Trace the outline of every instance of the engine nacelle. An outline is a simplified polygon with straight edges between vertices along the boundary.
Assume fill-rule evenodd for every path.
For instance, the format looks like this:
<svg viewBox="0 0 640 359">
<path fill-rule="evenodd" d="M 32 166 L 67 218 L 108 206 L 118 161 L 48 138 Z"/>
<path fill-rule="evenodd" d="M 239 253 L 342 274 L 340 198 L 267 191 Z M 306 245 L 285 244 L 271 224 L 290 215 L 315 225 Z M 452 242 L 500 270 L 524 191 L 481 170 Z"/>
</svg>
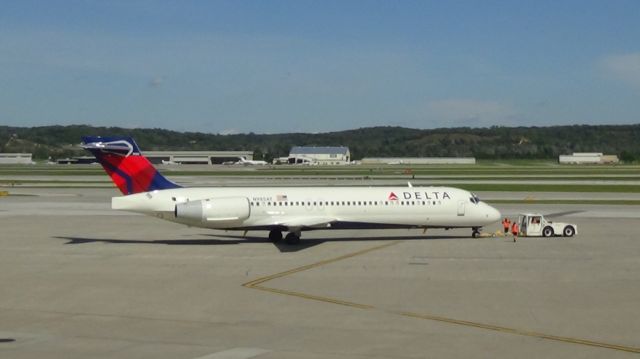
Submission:
<svg viewBox="0 0 640 359">
<path fill-rule="evenodd" d="M 239 225 L 250 216 L 250 204 L 248 198 L 244 197 L 224 197 L 220 198 L 212 198 L 201 200 L 193 201 L 177 204 L 175 207 L 175 218 L 204 223 L 208 223 L 211 227 L 218 228 L 227 228 Z"/>
</svg>

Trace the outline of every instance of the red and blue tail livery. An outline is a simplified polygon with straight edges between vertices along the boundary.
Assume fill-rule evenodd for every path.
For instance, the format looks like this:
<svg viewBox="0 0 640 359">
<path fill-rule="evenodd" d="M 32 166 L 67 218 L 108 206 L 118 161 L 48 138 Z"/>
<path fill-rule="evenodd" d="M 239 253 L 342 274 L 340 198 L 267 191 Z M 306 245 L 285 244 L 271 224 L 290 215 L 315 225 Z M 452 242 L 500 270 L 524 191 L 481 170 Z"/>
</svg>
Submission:
<svg viewBox="0 0 640 359">
<path fill-rule="evenodd" d="M 126 195 L 157 190 L 180 188 L 180 186 L 170 181 L 160 174 L 157 170 L 141 152 L 139 148 L 133 139 L 129 137 L 110 137 L 87 136 L 82 137 L 83 143 L 82 147 L 92 153 L 105 170 L 122 193 Z"/>
</svg>

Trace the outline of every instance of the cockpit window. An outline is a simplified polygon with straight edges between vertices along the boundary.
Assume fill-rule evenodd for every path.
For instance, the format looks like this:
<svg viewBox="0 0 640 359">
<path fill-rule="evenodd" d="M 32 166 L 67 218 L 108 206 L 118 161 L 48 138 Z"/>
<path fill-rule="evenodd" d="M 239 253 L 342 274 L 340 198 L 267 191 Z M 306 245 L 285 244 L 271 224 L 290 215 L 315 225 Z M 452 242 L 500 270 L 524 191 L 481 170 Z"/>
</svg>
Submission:
<svg viewBox="0 0 640 359">
<path fill-rule="evenodd" d="M 471 193 L 471 196 L 470 201 L 475 204 L 478 204 L 480 201 L 479 197 L 473 193 Z"/>
</svg>

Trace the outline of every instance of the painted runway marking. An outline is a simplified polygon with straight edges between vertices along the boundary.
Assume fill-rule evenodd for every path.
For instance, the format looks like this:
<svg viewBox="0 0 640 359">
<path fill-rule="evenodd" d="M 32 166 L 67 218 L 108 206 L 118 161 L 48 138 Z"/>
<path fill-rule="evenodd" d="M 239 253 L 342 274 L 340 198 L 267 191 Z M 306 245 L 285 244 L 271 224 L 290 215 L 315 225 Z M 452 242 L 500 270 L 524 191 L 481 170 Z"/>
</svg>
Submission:
<svg viewBox="0 0 640 359">
<path fill-rule="evenodd" d="M 278 294 L 292 296 L 305 299 L 323 302 L 367 310 L 377 310 L 406 317 L 433 321 L 500 332 L 510 334 L 588 346 L 634 353 L 640 353 L 640 348 L 576 338 L 560 336 L 538 332 L 500 326 L 491 324 L 462 320 L 434 315 L 399 311 L 391 311 L 371 305 L 341 300 L 341 299 L 309 294 L 305 293 L 268 287 L 263 284 L 272 280 L 284 277 L 339 261 L 354 257 L 402 243 L 402 241 L 395 241 L 372 247 L 333 258 L 317 262 L 278 273 L 256 279 L 241 285 L 245 287 Z"/>
<path fill-rule="evenodd" d="M 423 314 L 408 312 L 401 312 L 391 311 L 390 313 L 398 314 L 403 316 L 441 322 L 489 330 L 518 335 L 538 338 L 583 345 L 603 348 L 635 353 L 640 353 L 640 348 L 629 347 L 625 346 L 570 337 L 559 336 L 537 332 L 482 323 L 455 319 L 427 314 Z"/>
<path fill-rule="evenodd" d="M 247 359 L 255 357 L 259 355 L 264 354 L 271 351 L 259 348 L 234 348 L 232 349 L 226 350 L 210 354 L 196 358 L 194 359 Z"/>
</svg>

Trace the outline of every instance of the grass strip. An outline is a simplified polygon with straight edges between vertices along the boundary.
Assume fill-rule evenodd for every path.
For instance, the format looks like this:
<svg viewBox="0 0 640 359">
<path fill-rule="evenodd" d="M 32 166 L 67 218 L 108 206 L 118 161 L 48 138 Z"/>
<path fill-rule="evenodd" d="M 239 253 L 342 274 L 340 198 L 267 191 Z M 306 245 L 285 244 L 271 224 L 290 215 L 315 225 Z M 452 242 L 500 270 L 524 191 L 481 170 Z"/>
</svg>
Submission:
<svg viewBox="0 0 640 359">
<path fill-rule="evenodd" d="M 495 192 L 525 192 L 529 193 L 538 192 L 595 193 L 640 193 L 640 186 L 618 185 L 530 185 L 508 184 L 457 184 L 453 185 L 445 184 L 433 184 L 433 186 L 442 186 L 459 188 L 474 192 L 488 191 Z M 83 184 L 76 185 L 70 182 L 62 182 L 54 184 L 47 181 L 42 181 L 42 186 L 35 183 L 21 185 L 15 184 L 21 188 L 102 188 L 109 187 L 109 182 L 95 182 L 96 185 L 88 185 L 87 182 L 76 182 Z M 360 185 L 340 185 L 308 186 L 311 187 L 363 187 Z M 202 186 L 216 188 L 233 187 L 235 186 Z M 256 187 L 254 185 L 240 186 L 241 187 Z M 283 187 L 277 185 L 265 187 Z M 308 187 L 300 185 L 290 187 Z M 380 187 L 398 187 L 385 185 Z M 97 184 L 103 184 L 99 187 Z"/>
<path fill-rule="evenodd" d="M 76 181 L 54 180 L 32 180 L 28 179 L 22 180 L 23 179 L 17 180 L 8 180 L 4 179 L 0 180 L 0 185 L 5 185 L 13 186 L 11 185 L 34 184 L 42 183 L 51 184 L 72 184 L 76 183 L 81 184 L 97 184 L 110 183 L 112 182 L 107 178 L 103 180 L 80 180 Z"/>
<path fill-rule="evenodd" d="M 264 167 L 259 166 L 238 168 L 214 166 L 191 169 L 186 165 L 173 167 L 159 167 L 162 173 L 173 176 L 189 176 L 193 175 L 206 176 L 305 176 L 340 175 L 363 176 L 390 175 L 420 176 L 439 175 L 488 175 L 520 175 L 524 176 L 541 175 L 552 175 L 556 176 L 569 175 L 615 175 L 619 174 L 640 175 L 640 166 L 560 166 L 556 165 L 542 166 L 494 166 L 478 165 L 472 166 L 442 165 L 416 165 L 344 166 L 322 167 L 315 166 L 303 167 L 294 166 Z M 99 167 L 92 166 L 84 168 L 79 166 L 59 167 L 44 166 L 26 167 L 13 167 L 0 166 L 0 175 L 47 175 L 54 176 L 97 175 L 104 174 L 103 170 Z"/>
</svg>

